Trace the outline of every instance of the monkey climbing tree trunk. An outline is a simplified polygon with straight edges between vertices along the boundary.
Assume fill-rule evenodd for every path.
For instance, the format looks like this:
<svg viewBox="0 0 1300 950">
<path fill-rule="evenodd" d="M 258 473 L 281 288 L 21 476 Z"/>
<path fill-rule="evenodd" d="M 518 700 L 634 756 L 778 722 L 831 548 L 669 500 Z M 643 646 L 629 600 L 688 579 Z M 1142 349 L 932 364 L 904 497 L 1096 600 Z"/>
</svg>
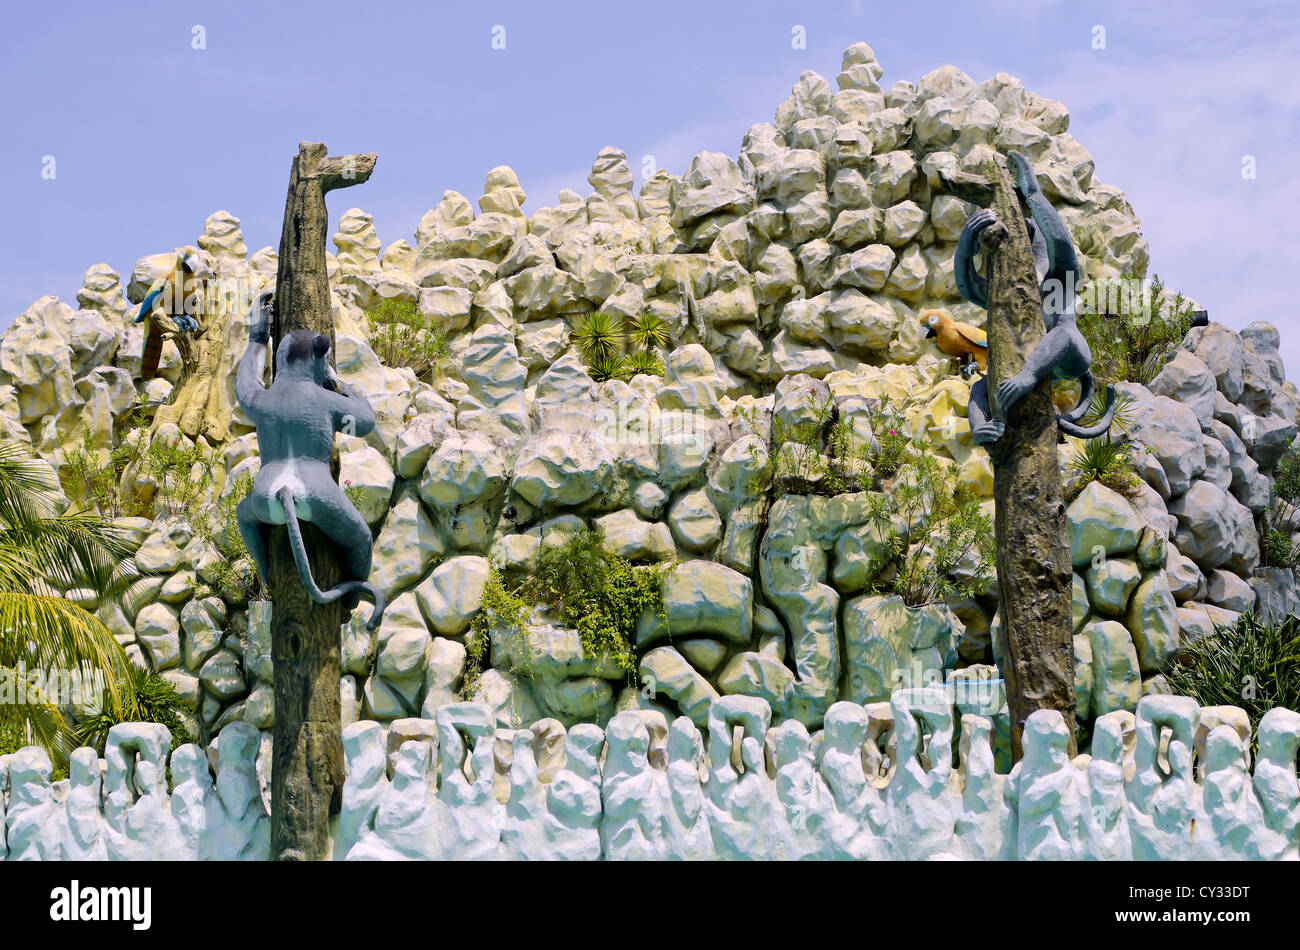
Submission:
<svg viewBox="0 0 1300 950">
<path fill-rule="evenodd" d="M 999 154 L 983 163 L 983 177 L 958 174 L 945 176 L 945 184 L 958 196 L 993 209 L 1001 225 L 987 229 L 981 240 L 988 270 L 988 387 L 995 414 L 1005 422 L 1005 434 L 987 447 L 994 472 L 996 563 L 1001 619 L 1002 670 L 1007 696 L 1014 758 L 1020 759 L 1025 719 L 1037 709 L 1056 709 L 1064 716 L 1070 736 L 1070 755 L 1074 754 L 1075 707 L 1071 561 L 1067 541 L 1064 494 L 1058 458 L 1056 417 L 1049 376 L 1004 414 L 994 396 L 999 383 L 1015 375 L 1045 333 L 1039 284 L 1025 215 L 1004 156 Z"/>
<path fill-rule="evenodd" d="M 343 770 L 339 684 L 341 673 L 340 638 L 342 611 L 339 602 L 322 605 L 312 601 L 302 586 L 285 529 L 269 531 L 269 580 L 273 605 L 271 630 L 275 710 L 272 771 L 272 853 L 274 860 L 323 860 L 329 857 L 329 823 L 340 807 Z M 300 328 L 334 336 L 324 247 L 329 219 L 324 196 L 330 190 L 367 181 L 377 159 L 373 153 L 329 158 L 324 144 L 303 142 L 292 166 L 279 253 L 271 336 L 277 349 L 283 336 Z M 313 524 L 303 524 L 303 536 L 314 578 L 324 590 L 336 585 L 343 572 L 333 545 Z"/>
</svg>

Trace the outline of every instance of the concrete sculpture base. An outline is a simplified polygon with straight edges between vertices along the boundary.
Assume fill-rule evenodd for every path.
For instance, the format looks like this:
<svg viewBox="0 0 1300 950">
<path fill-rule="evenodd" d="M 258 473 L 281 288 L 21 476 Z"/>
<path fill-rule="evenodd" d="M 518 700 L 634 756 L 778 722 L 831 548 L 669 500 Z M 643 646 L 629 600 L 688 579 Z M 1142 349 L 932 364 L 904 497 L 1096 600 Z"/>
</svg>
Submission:
<svg viewBox="0 0 1300 950">
<path fill-rule="evenodd" d="M 400 720 L 387 732 L 375 721 L 356 722 L 343 732 L 348 776 L 332 847 L 335 859 L 1027 859 L 1300 859 L 1300 794 L 1295 765 L 1300 742 L 1300 714 L 1278 707 L 1262 717 L 1253 769 L 1245 715 L 1229 707 L 1200 708 L 1188 697 L 1150 696 L 1139 701 L 1137 713 L 1111 712 L 1096 720 L 1092 755 L 1067 758 L 1068 738 L 1059 712 L 1039 710 L 1026 723 L 1024 759 L 1007 776 L 994 772 L 989 719 L 966 714 L 955 738 L 953 708 L 940 690 L 897 691 L 888 704 L 835 703 L 816 734 L 793 719 L 772 727 L 769 705 L 751 697 L 726 697 L 712 703 L 705 736 L 685 717 L 670 723 L 657 711 L 622 712 L 601 728 L 544 720 L 528 730 L 498 730 L 486 705 L 463 703 L 442 707 L 434 720 Z M 52 784 L 46 752 L 33 746 L 0 758 L 0 854 L 7 859 L 264 859 L 270 855 L 266 746 L 251 726 L 237 722 L 224 728 L 212 751 L 184 745 L 170 755 L 172 789 L 166 788 L 168 730 L 155 724 L 123 724 L 112 730 L 102 762 L 87 748 L 74 754 L 69 779 Z"/>
</svg>

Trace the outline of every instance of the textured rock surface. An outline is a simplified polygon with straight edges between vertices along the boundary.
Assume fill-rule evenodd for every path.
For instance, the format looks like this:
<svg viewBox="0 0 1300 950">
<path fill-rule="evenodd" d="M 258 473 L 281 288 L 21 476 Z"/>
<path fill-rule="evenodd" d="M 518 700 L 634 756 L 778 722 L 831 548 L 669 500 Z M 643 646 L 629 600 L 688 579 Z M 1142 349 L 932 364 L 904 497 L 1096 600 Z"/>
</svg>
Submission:
<svg viewBox="0 0 1300 950">
<path fill-rule="evenodd" d="M 965 419 L 970 384 L 921 332 L 920 313 L 933 308 L 981 326 L 985 317 L 956 294 L 951 261 L 969 206 L 939 191 L 939 171 L 975 168 L 987 147 L 1021 149 L 1068 226 L 1089 280 L 1145 275 L 1149 253 L 1134 211 L 1118 188 L 1097 181 L 1089 154 L 1068 132 L 1069 112 L 1002 73 L 979 83 L 952 66 L 881 88 L 882 67 L 866 43 L 848 48 L 832 80 L 807 70 L 771 116 L 748 129 L 735 156 L 702 151 L 677 171 L 641 169 L 616 147 L 594 156 L 587 197 L 568 190 L 536 209 L 506 165 L 488 171 L 478 202 L 448 190 L 408 237 L 385 244 L 362 208 L 343 212 L 328 265 L 338 374 L 370 399 L 380 422 L 367 438 L 339 440 L 340 476 L 376 533 L 373 579 L 395 600 L 392 621 L 372 637 L 356 621 L 342 626 L 344 711 L 385 724 L 457 705 L 479 646 L 470 628 L 494 570 L 508 583 L 531 570 L 543 541 L 587 525 L 601 528 L 611 549 L 636 563 L 668 564 L 664 619 L 646 614 L 635 629 L 638 676 L 583 655 L 577 633 L 537 617 L 523 635 L 496 638 L 481 660 L 479 692 L 501 729 L 525 729 L 546 718 L 601 727 L 622 712 L 681 714 L 704 730 L 713 700 L 763 699 L 777 724 L 817 730 L 838 701 L 883 702 L 894 688 L 990 666 L 998 659 L 996 604 L 986 592 L 910 611 L 891 593 L 883 527 L 867 515 L 868 494 L 787 480 L 765 485 L 774 458 L 799 461 L 795 445 L 775 446 L 775 431 L 813 422 L 828 401 L 858 447 L 870 445 L 869 415 L 885 398 L 900 432 L 927 436 L 936 457 L 954 464 L 952 483 L 992 506 L 992 472 Z M 1129 440 L 1143 484 L 1127 496 L 1092 482 L 1067 506 L 1074 577 L 1073 623 L 1083 722 L 1134 708 L 1143 687 L 1156 688 L 1181 644 L 1249 608 L 1279 616 L 1300 606 L 1294 571 L 1261 562 L 1256 520 L 1268 512 L 1274 469 L 1294 432 L 1298 392 L 1283 376 L 1276 329 L 1260 321 L 1239 332 L 1214 324 L 1193 330 L 1148 386 L 1120 385 L 1135 401 Z M 131 532 L 142 577 L 117 608 L 94 607 L 133 659 L 176 684 L 204 741 L 231 720 L 266 729 L 273 718 L 266 602 L 217 590 L 224 549 L 194 530 L 260 463 L 251 427 L 235 406 L 218 359 L 203 412 L 225 427 L 187 443 L 212 450 L 212 494 L 179 513 L 160 504 L 121 524 Z M 49 296 L 35 301 L 0 339 L 0 434 L 31 446 L 48 476 L 67 475 L 69 456 L 87 439 L 102 461 L 129 431 L 136 396 L 174 413 L 182 355 L 169 342 L 159 378 L 139 380 L 142 338 L 129 313 L 174 253 L 164 249 L 121 271 L 100 263 L 87 270 L 74 307 Z M 237 217 L 217 211 L 193 249 L 205 267 L 240 290 L 221 312 L 231 361 L 247 337 L 247 302 L 274 279 L 278 260 L 270 247 L 248 254 Z M 596 312 L 663 321 L 662 374 L 597 382 L 574 341 L 582 319 Z M 449 358 L 425 376 L 380 361 L 381 339 L 365 312 L 386 299 L 409 304 L 446 334 Z M 562 784 L 565 847 L 590 847 L 592 772 L 576 764 Z M 790 781 L 812 754 L 788 730 Z M 957 733 L 980 715 L 1003 730 L 1000 709 L 972 712 L 960 705 Z M 69 485 L 60 510 L 88 502 Z M 189 432 L 177 418 L 153 435 Z M 147 502 L 160 486 L 138 479 Z"/>
<path fill-rule="evenodd" d="M 1300 739 L 1300 713 L 1271 709 L 1257 725 L 1258 756 L 1249 756 L 1251 729 L 1244 710 L 1222 706 L 1202 708 L 1180 696 L 1146 696 L 1130 711 L 1105 712 L 1096 719 L 1093 753 L 1070 761 L 1063 718 L 1053 710 L 1034 712 L 1026 726 L 1024 762 L 1010 776 L 994 771 L 994 723 L 973 711 L 963 717 L 954 756 L 955 708 L 941 689 L 899 689 L 889 703 L 837 703 L 827 711 L 825 730 L 812 734 L 796 720 L 774 725 L 766 702 L 736 695 L 703 703 L 701 726 L 685 715 L 670 721 L 658 710 L 625 710 L 606 727 L 541 720 L 530 729 L 500 729 L 489 706 L 458 702 L 441 708 L 434 719 L 402 719 L 386 732 L 373 722 L 354 722 L 343 731 L 347 773 L 333 854 L 334 860 L 433 859 L 875 859 L 1123 860 L 1128 858 L 1296 860 L 1294 758 Z M 9 788 L 1 859 L 254 860 L 270 856 L 269 822 L 258 782 L 266 767 L 253 726 L 234 722 L 221 732 L 213 780 L 203 748 L 186 744 L 168 754 L 171 736 L 163 725 L 127 723 L 112 727 L 102 763 L 89 748 L 75 752 L 66 787 L 56 793 L 47 753 L 33 746 L 0 758 Z"/>
</svg>

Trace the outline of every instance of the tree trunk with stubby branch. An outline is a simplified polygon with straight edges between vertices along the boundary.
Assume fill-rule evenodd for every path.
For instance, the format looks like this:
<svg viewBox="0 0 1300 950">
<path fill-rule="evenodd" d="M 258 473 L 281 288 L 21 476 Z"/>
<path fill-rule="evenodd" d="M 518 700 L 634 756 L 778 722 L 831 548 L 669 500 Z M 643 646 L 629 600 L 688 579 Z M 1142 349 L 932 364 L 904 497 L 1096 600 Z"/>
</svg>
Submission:
<svg viewBox="0 0 1300 950">
<path fill-rule="evenodd" d="M 275 712 L 272 769 L 272 857 L 276 860 L 327 860 L 330 856 L 329 820 L 339 812 L 344 777 L 339 686 L 341 674 L 340 627 L 343 620 L 340 602 L 322 605 L 312 601 L 301 584 L 286 530 L 271 530 L 268 539 L 269 581 L 273 606 L 271 628 Z M 324 144 L 302 142 L 292 166 L 279 252 L 276 290 L 272 321 L 272 340 L 277 348 L 284 335 L 302 328 L 334 337 L 325 254 L 328 215 L 324 196 L 328 191 L 367 181 L 377 158 L 372 154 L 328 157 Z M 315 580 L 323 590 L 340 582 L 342 567 L 332 544 L 315 525 L 303 523 L 303 537 Z"/>
<path fill-rule="evenodd" d="M 1063 715 L 1070 735 L 1070 755 L 1075 752 L 1076 705 L 1072 624 L 1072 566 L 1067 538 L 1064 493 L 1058 458 L 1056 415 L 1049 376 L 1004 414 L 996 404 L 997 384 L 1015 375 L 1045 333 L 1039 284 L 1024 211 L 1004 155 L 998 154 L 984 161 L 980 176 L 952 174 L 943 177 L 952 194 L 993 209 L 1001 225 L 988 228 L 982 237 L 988 283 L 988 389 L 994 414 L 1005 421 L 1005 434 L 987 446 L 994 474 L 996 562 L 1001 619 L 1002 672 L 1006 689 L 1014 758 L 1020 760 L 1025 720 L 1035 709 L 1056 709 Z"/>
</svg>

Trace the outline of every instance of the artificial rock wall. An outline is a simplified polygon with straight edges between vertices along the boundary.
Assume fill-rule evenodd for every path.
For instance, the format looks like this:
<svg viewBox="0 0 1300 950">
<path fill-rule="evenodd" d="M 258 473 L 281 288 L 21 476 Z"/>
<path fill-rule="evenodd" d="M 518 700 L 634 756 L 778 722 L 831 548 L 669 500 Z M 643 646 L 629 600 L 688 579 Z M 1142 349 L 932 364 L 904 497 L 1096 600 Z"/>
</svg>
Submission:
<svg viewBox="0 0 1300 950">
<path fill-rule="evenodd" d="M 1300 792 L 1296 772 L 1300 715 L 1282 708 L 1270 710 L 1258 724 L 1258 752 L 1252 762 L 1249 722 L 1233 707 L 1201 708 L 1183 696 L 1145 696 L 1134 713 L 1115 710 L 1096 719 L 1092 754 L 1068 759 L 1065 723 L 1055 711 L 1035 712 L 1027 722 L 1024 759 L 1006 776 L 995 772 L 989 718 L 964 715 L 956 738 L 954 709 L 941 691 L 899 690 L 887 704 L 836 703 L 826 712 L 824 728 L 812 734 L 796 719 L 772 726 L 770 707 L 760 699 L 732 696 L 711 703 L 704 735 L 686 716 L 669 723 L 658 711 L 622 711 L 601 727 L 543 719 L 529 729 L 501 730 L 487 705 L 461 702 L 440 707 L 434 720 L 399 720 L 387 733 L 375 722 L 356 722 L 343 732 L 348 775 L 333 840 L 335 859 L 977 859 L 1300 859 Z M 49 759 L 35 746 L 0 758 L 0 855 L 9 859 L 263 859 L 269 854 L 269 820 L 265 805 L 267 768 L 254 727 L 232 722 L 209 752 L 188 744 L 167 755 L 170 738 L 163 726 L 130 724 L 113 728 L 103 761 L 85 747 L 74 754 L 70 778 L 51 784 Z"/>
<path fill-rule="evenodd" d="M 995 597 L 985 594 L 911 611 L 896 597 L 871 594 L 869 496 L 752 492 L 749 476 L 771 453 L 771 419 L 797 424 L 828 399 L 863 432 L 868 411 L 887 396 L 902 430 L 930 438 L 935 454 L 956 464 L 954 483 L 993 505 L 988 457 L 971 444 L 965 411 L 970 386 L 922 335 L 919 313 L 932 306 L 979 324 L 984 316 L 955 292 L 952 255 L 969 206 L 935 190 L 939 168 L 975 168 L 990 148 L 1022 150 L 1072 234 L 1089 280 L 1145 275 L 1149 253 L 1134 211 L 1117 187 L 1101 183 L 1062 106 L 1001 73 L 979 83 L 950 65 L 885 88 L 870 46 L 849 46 L 833 81 L 807 70 L 769 121 L 749 128 L 735 157 L 702 151 L 679 177 L 662 169 L 638 183 L 623 152 L 603 148 L 592 166 L 589 197 L 565 190 L 554 204 L 525 213 L 526 196 L 509 167 L 494 167 L 476 204 L 451 190 L 420 220 L 412 238 L 383 246 L 367 213 L 344 211 L 328 263 L 335 308 L 338 373 L 374 404 L 380 424 L 368 438 L 340 440 L 342 469 L 376 535 L 374 580 L 392 603 L 376 635 L 353 623 L 342 629 L 344 721 L 435 720 L 440 708 L 461 701 L 469 632 L 491 564 L 508 574 L 528 571 L 544 535 L 598 524 L 616 552 L 640 563 L 679 562 L 664 590 L 668 626 L 647 619 L 637 634 L 642 690 L 609 665 L 583 656 L 576 634 L 539 615 L 527 628 L 527 649 L 503 632 L 493 638 L 478 694 L 506 730 L 548 719 L 603 726 L 619 711 L 644 707 L 706 727 L 712 702 L 750 696 L 815 730 L 835 701 L 886 701 L 901 669 L 994 671 Z M 1150 388 L 1130 385 L 1141 490 L 1130 500 L 1094 484 L 1070 506 L 1080 718 L 1086 723 L 1158 691 L 1180 645 L 1247 609 L 1283 615 L 1297 606 L 1294 571 L 1261 567 L 1254 519 L 1270 504 L 1271 470 L 1294 432 L 1300 393 L 1284 376 L 1275 327 L 1258 321 L 1236 333 L 1219 324 L 1195 331 Z M 130 307 L 174 257 L 170 252 L 141 258 L 126 278 L 103 263 L 89 268 L 74 306 L 44 296 L 0 338 L 0 434 L 28 443 L 55 474 L 85 436 L 101 451 L 122 442 L 137 394 L 154 408 L 168 404 L 182 364 L 169 343 L 157 379 L 139 380 L 141 337 Z M 186 702 L 194 734 L 205 741 L 236 721 L 267 731 L 274 717 L 265 607 L 213 590 L 219 553 L 194 532 L 194 513 L 120 519 L 135 539 L 142 577 L 119 607 L 78 589 L 64 595 L 98 614 L 135 662 L 168 678 Z M 212 394 L 210 419 L 160 426 L 157 438 L 205 440 L 215 453 L 216 498 L 259 467 L 255 435 L 233 401 L 233 364 L 247 342 L 247 304 L 276 274 L 275 250 L 249 251 L 233 214 L 210 215 L 194 253 L 243 297 L 221 304 L 228 384 Z M 591 312 L 662 317 L 673 335 L 663 376 L 595 384 L 571 343 L 574 321 Z M 385 299 L 409 300 L 448 334 L 454 359 L 431 382 L 379 361 L 363 310 Z M 647 431 L 643 421 L 668 412 L 690 420 L 696 438 L 672 443 Z M 644 420 L 612 432 L 603 420 Z M 1079 445 L 1061 446 L 1063 467 Z"/>
</svg>

